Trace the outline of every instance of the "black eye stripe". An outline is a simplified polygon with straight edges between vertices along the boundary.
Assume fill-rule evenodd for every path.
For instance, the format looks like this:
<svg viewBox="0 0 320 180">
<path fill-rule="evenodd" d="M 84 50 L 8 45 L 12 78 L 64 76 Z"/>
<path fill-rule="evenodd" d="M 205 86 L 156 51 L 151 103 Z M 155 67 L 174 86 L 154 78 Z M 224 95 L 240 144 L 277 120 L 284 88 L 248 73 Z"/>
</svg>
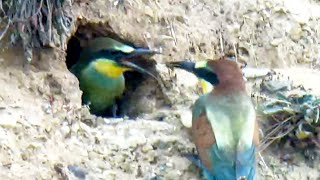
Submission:
<svg viewBox="0 0 320 180">
<path fill-rule="evenodd" d="M 98 58 L 110 58 L 116 60 L 116 61 L 126 57 L 129 56 L 129 55 L 120 51 L 106 50 L 102 50 L 91 54 L 91 58 L 95 59 Z"/>
<path fill-rule="evenodd" d="M 195 74 L 199 77 L 207 81 L 213 85 L 217 85 L 219 82 L 219 80 L 217 76 L 214 72 L 207 68 L 196 68 L 195 70 Z"/>
</svg>

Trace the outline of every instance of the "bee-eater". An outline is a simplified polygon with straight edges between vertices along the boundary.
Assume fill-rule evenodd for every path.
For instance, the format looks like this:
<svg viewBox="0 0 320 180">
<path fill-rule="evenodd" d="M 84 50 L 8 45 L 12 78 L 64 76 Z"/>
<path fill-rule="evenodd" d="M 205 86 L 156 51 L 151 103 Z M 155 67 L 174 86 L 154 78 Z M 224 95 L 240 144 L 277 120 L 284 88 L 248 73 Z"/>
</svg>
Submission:
<svg viewBox="0 0 320 180">
<path fill-rule="evenodd" d="M 125 83 L 124 72 L 134 70 L 144 73 L 146 73 L 154 77 L 151 73 L 133 63 L 132 60 L 143 55 L 152 55 L 158 53 L 158 52 L 149 49 L 141 48 L 134 48 L 107 37 L 102 37 L 91 40 L 81 54 L 77 63 L 71 67 L 71 72 L 75 74 L 79 81 L 80 88 L 83 92 L 82 99 L 83 103 L 89 105 L 90 111 L 97 115 L 104 115 L 110 109 L 115 118 L 117 109 L 116 100 L 121 97 L 125 89 Z"/>
<path fill-rule="evenodd" d="M 247 93 L 245 83 L 242 72 L 238 64 L 225 56 L 219 60 L 203 62 L 200 66 L 193 62 L 188 61 L 172 62 L 166 64 L 170 67 L 175 67 L 183 69 L 193 73 L 199 78 L 208 82 L 215 87 L 212 91 L 201 96 L 194 104 L 192 110 L 192 135 L 200 160 L 195 161 L 194 157 L 188 158 L 194 161 L 199 167 L 203 169 L 204 175 L 208 180 L 254 180 L 256 175 L 256 152 L 259 141 L 258 126 L 256 122 L 256 113 L 250 97 Z"/>
</svg>

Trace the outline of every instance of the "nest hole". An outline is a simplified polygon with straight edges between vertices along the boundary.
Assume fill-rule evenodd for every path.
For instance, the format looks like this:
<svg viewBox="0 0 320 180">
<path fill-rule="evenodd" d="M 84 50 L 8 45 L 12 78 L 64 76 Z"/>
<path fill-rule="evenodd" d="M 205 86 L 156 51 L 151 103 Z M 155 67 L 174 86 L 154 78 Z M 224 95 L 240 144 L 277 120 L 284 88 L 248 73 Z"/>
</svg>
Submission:
<svg viewBox="0 0 320 180">
<path fill-rule="evenodd" d="M 152 109 L 156 109 L 164 104 L 163 97 L 164 93 L 159 91 L 159 85 L 156 80 L 155 80 L 148 75 L 140 73 L 136 71 L 129 71 L 124 74 L 126 87 L 125 91 L 122 97 L 117 102 L 118 107 L 117 116 L 127 116 L 130 118 L 137 118 L 140 114 L 151 113 Z M 99 37 L 109 37 L 131 46 L 136 47 L 133 43 L 122 38 L 114 32 L 108 24 L 104 23 L 95 24 L 93 23 L 86 23 L 78 26 L 77 30 L 73 36 L 69 40 L 67 45 L 66 60 L 66 64 L 69 70 L 70 70 L 73 65 L 76 64 L 79 59 L 81 53 L 85 47 L 85 44 L 91 39 Z M 158 73 L 155 66 L 157 62 L 153 59 L 147 59 L 142 57 L 138 59 L 133 60 L 134 63 L 154 74 L 154 75 L 159 77 Z M 107 110 L 104 115 L 99 114 L 99 116 L 108 117 L 112 117 L 112 110 Z M 155 101 L 153 102 L 143 102 L 144 100 L 149 101 Z M 153 107 L 146 107 L 147 106 L 155 106 Z"/>
</svg>

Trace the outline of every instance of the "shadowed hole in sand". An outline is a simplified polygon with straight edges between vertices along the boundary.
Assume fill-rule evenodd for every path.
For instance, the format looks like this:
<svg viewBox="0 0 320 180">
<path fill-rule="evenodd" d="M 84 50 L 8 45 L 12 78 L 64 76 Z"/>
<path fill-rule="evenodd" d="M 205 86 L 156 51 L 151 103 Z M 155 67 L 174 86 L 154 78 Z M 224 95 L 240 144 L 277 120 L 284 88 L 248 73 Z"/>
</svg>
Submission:
<svg viewBox="0 0 320 180">
<path fill-rule="evenodd" d="M 125 115 L 130 117 L 128 118 L 134 118 L 139 116 L 140 112 L 136 110 L 139 105 L 144 103 L 137 103 L 139 99 L 147 97 L 151 95 L 160 94 L 156 92 L 159 88 L 157 82 L 148 75 L 134 71 L 124 73 L 126 81 L 126 89 L 122 97 L 118 102 L 118 110 L 117 115 L 123 116 Z M 66 59 L 66 63 L 69 70 L 74 64 L 76 64 L 85 45 L 88 40 L 99 37 L 109 37 L 129 45 L 136 47 L 132 43 L 120 38 L 117 34 L 115 34 L 107 23 L 98 23 L 100 24 L 86 23 L 88 24 L 79 25 L 77 31 L 71 38 L 68 42 Z M 147 70 L 153 74 L 158 76 L 155 66 L 156 64 L 155 60 L 151 59 L 140 58 L 133 60 L 134 63 Z M 107 110 L 105 114 L 101 115 L 104 117 L 112 117 L 111 110 Z M 150 86 L 147 88 L 141 88 L 142 84 L 144 86 Z M 144 107 L 138 108 L 143 109 Z M 136 92 L 141 91 L 143 92 Z"/>
</svg>

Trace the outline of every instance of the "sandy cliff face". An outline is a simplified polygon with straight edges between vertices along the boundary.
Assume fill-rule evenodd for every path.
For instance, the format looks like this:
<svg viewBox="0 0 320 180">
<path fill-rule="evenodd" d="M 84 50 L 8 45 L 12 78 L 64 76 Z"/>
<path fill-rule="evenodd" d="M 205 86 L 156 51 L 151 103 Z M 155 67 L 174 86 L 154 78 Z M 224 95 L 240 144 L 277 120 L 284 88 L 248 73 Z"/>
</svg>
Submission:
<svg viewBox="0 0 320 180">
<path fill-rule="evenodd" d="M 87 174 L 87 179 L 149 179 L 153 178 L 174 179 L 199 179 L 198 172 L 180 153 L 193 152 L 194 146 L 186 129 L 179 120 L 187 121 L 190 115 L 189 108 L 198 95 L 197 80 L 188 73 L 177 71 L 175 79 L 170 71 L 160 64 L 157 68 L 168 87 L 165 93 L 173 105 L 169 108 L 151 95 L 162 97 L 158 92 L 154 93 L 158 87 L 152 80 L 146 80 L 143 85 L 135 90 L 129 103 L 128 112 L 139 111 L 138 117 L 134 120 L 120 120 L 105 119 L 91 115 L 86 108 L 81 106 L 81 94 L 76 77 L 68 71 L 66 63 L 66 52 L 57 48 L 53 49 L 38 50 L 31 64 L 24 66 L 22 49 L 11 48 L 0 51 L 0 179 L 44 179 L 75 178 L 67 166 L 72 165 L 83 169 Z M 237 55 L 248 62 L 252 66 L 276 68 L 288 75 L 297 83 L 306 85 L 320 95 L 318 82 L 320 61 L 320 4 L 316 1 L 296 0 L 293 4 L 291 0 L 275 1 L 244 1 L 236 0 L 226 1 L 196 0 L 176 1 L 168 0 L 156 1 L 136 0 L 117 5 L 117 1 L 94 0 L 74 2 L 71 13 L 76 21 L 74 32 L 84 43 L 86 39 L 98 36 L 107 35 L 133 43 L 138 46 L 145 46 L 162 49 L 164 54 L 155 56 L 154 60 L 159 63 L 184 59 L 192 59 L 201 60 L 218 58 L 222 51 L 227 52 L 237 50 Z M 315 155 L 312 160 L 315 165 L 309 163 L 298 153 L 294 163 L 281 162 L 277 149 L 271 148 L 262 153 L 270 169 L 259 163 L 259 172 L 261 179 L 316 179 L 320 177 L 319 156 Z M 141 96 L 148 93 L 149 98 Z M 221 39 L 224 44 L 221 49 Z"/>
</svg>

